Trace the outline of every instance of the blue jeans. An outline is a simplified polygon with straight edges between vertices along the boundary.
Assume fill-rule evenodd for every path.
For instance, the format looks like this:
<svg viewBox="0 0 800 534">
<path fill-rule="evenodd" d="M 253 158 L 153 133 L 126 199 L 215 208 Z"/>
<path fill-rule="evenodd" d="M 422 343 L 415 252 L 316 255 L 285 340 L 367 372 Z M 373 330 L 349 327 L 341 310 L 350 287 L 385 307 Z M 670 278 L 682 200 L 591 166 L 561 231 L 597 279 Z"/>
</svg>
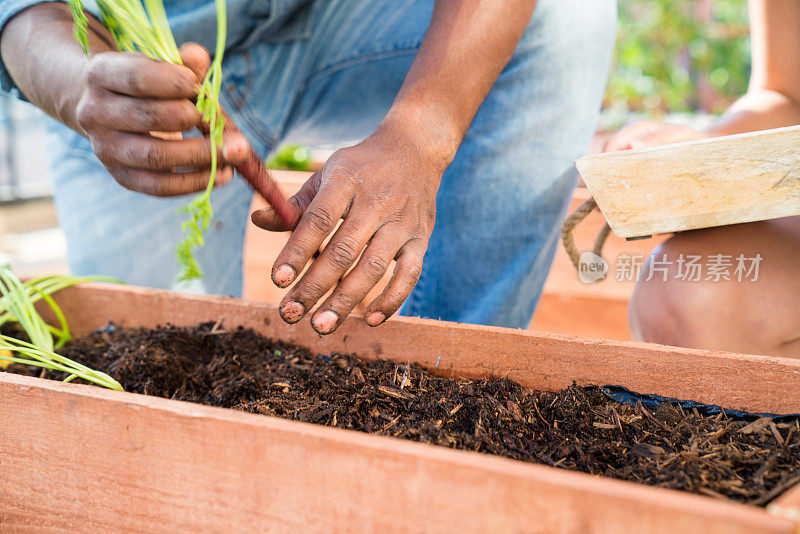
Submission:
<svg viewBox="0 0 800 534">
<path fill-rule="evenodd" d="M 559 226 L 576 180 L 573 161 L 587 151 L 596 123 L 615 35 L 615 4 L 613 0 L 539 0 L 533 19 L 514 54 L 476 116 L 452 164 L 445 172 L 437 199 L 437 220 L 419 282 L 402 309 L 403 314 L 471 323 L 526 327 L 533 313 L 557 245 Z M 282 142 L 341 145 L 358 141 L 371 133 L 390 106 L 419 47 L 430 20 L 433 0 L 371 0 L 285 1 L 270 3 L 276 11 L 266 25 L 241 36 L 225 57 L 223 105 L 262 156 Z M 180 218 L 174 212 L 188 198 L 160 199 L 133 193 L 118 186 L 93 155 L 87 140 L 61 125 L 54 125 L 50 152 L 58 213 L 67 237 L 71 269 L 77 274 L 99 273 L 118 277 L 130 283 L 161 288 L 171 288 L 177 272 L 173 248 L 181 237 Z M 240 295 L 242 286 L 242 248 L 251 194 L 244 180 L 236 180 L 212 193 L 216 219 L 198 256 L 207 278 L 195 289 L 215 294 Z M 177 33 L 179 41 L 192 37 L 186 22 Z M 239 24 L 235 18 L 228 23 L 233 28 Z"/>
</svg>

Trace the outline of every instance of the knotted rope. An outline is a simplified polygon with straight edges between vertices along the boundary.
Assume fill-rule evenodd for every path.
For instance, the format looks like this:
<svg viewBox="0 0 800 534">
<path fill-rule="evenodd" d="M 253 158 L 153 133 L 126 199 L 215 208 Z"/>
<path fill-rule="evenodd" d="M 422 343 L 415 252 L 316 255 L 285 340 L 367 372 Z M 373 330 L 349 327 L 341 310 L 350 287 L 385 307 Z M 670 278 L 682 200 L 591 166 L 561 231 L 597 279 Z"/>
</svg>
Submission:
<svg viewBox="0 0 800 534">
<path fill-rule="evenodd" d="M 579 270 L 580 258 L 580 253 L 576 247 L 573 233 L 576 226 L 588 216 L 598 206 L 591 196 L 579 206 L 572 214 L 567 217 L 562 225 L 561 232 L 561 236 L 564 247 L 568 255 L 576 270 Z M 606 223 L 596 238 L 592 251 L 596 255 L 602 257 L 602 249 L 610 231 L 610 226 Z"/>
</svg>

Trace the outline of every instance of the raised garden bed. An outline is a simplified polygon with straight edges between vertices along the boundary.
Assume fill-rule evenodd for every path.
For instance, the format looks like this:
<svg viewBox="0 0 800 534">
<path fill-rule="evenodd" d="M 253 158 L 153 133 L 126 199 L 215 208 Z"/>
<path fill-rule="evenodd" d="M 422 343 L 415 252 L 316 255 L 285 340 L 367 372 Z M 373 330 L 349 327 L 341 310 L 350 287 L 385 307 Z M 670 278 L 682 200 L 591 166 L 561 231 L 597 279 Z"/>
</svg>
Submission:
<svg viewBox="0 0 800 534">
<path fill-rule="evenodd" d="M 291 531 L 404 531 L 675 532 L 795 532 L 800 496 L 792 489 L 766 509 L 481 454 L 212 407 L 2 373 L 0 377 L 0 526 L 146 530 L 155 525 L 166 530 L 272 529 Z M 519 331 L 407 319 L 395 320 L 378 329 L 367 329 L 357 320 L 348 320 L 334 336 L 320 338 L 305 324 L 290 326 L 281 321 L 274 306 L 221 298 L 189 296 L 132 288 L 83 285 L 56 295 L 77 335 L 86 334 L 114 320 L 118 325 L 152 327 L 168 323 L 186 326 L 221 320 L 227 330 L 238 325 L 311 349 L 311 354 L 355 353 L 366 359 L 383 358 L 397 362 L 400 370 L 413 361 L 451 377 L 506 376 L 528 388 L 553 392 L 570 386 L 615 384 L 639 391 L 758 412 L 800 413 L 800 363 L 793 360 L 669 348 L 642 344 L 606 342 Z"/>
</svg>

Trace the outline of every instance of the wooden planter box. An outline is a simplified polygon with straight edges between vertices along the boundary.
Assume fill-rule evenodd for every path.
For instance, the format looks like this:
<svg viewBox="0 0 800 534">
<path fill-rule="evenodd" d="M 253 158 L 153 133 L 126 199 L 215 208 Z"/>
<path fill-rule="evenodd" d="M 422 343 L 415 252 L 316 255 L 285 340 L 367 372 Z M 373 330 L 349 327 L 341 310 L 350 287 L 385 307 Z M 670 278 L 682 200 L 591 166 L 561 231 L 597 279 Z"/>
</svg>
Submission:
<svg viewBox="0 0 800 534">
<path fill-rule="evenodd" d="M 0 530 L 138 531 L 433 532 L 786 533 L 797 533 L 800 499 L 796 487 L 768 510 L 480 454 L 170 400 L 0 373 Z M 178 295 L 170 292 L 87 284 L 56 295 L 78 336 L 113 321 L 126 326 L 188 325 L 222 318 L 227 327 L 240 325 L 326 353 L 345 350 L 365 357 L 418 362 L 452 376 L 506 375 L 530 388 L 556 390 L 572 384 L 618 384 L 635 390 L 756 411 L 800 412 L 800 361 L 671 348 L 644 344 L 602 341 L 498 328 L 468 326 L 426 320 L 396 319 L 375 330 L 350 317 L 336 334 L 321 339 L 305 322 L 291 327 L 280 320 L 275 306 L 225 298 Z"/>
</svg>

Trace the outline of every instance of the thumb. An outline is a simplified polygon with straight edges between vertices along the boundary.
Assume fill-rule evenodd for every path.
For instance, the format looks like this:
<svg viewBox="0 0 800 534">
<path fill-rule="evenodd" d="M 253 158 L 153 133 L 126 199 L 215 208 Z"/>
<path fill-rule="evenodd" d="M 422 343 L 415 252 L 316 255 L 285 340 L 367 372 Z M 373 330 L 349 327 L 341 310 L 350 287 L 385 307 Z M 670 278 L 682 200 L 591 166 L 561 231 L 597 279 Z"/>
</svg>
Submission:
<svg viewBox="0 0 800 534">
<path fill-rule="evenodd" d="M 303 185 L 299 191 L 288 200 L 293 205 L 297 208 L 295 220 L 289 225 L 284 224 L 274 209 L 270 208 L 261 209 L 252 213 L 251 218 L 252 222 L 257 226 L 265 230 L 279 232 L 294 230 L 301 217 L 313 200 L 319 189 L 321 181 L 322 171 L 320 170 L 313 174 Z"/>
<path fill-rule="evenodd" d="M 196 43 L 189 42 L 181 45 L 179 52 L 184 65 L 193 71 L 196 77 L 198 83 L 202 83 L 210 66 L 211 60 L 208 51 L 202 46 Z"/>
</svg>

